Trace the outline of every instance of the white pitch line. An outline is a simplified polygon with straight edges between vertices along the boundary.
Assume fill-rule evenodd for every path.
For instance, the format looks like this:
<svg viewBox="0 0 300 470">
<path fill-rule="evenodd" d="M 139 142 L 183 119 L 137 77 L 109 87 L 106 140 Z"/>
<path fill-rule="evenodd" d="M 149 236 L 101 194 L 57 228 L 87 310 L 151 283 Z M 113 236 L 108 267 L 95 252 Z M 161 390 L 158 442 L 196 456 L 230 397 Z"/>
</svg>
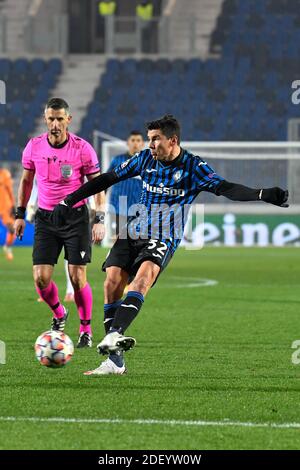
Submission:
<svg viewBox="0 0 300 470">
<path fill-rule="evenodd" d="M 208 426 L 217 427 L 236 427 L 259 428 L 282 429 L 300 429 L 300 423 L 273 423 L 269 422 L 262 423 L 230 421 L 213 421 L 195 420 L 196 421 L 181 420 L 135 419 L 96 419 L 66 418 L 54 417 L 50 418 L 36 417 L 26 417 L 0 416 L 0 421 L 5 422 L 37 422 L 60 423 L 93 424 L 113 424 L 154 425 L 177 426 L 189 426 L 204 427 Z"/>
<path fill-rule="evenodd" d="M 166 277 L 165 281 L 158 285 L 159 288 L 177 288 L 175 287 L 184 288 L 194 288 L 203 287 L 214 286 L 218 284 L 218 280 L 199 278 L 193 277 L 171 276 L 170 277 Z M 181 280 L 180 284 L 176 284 L 177 280 Z M 171 283 L 167 281 L 171 280 L 172 280 Z"/>
</svg>

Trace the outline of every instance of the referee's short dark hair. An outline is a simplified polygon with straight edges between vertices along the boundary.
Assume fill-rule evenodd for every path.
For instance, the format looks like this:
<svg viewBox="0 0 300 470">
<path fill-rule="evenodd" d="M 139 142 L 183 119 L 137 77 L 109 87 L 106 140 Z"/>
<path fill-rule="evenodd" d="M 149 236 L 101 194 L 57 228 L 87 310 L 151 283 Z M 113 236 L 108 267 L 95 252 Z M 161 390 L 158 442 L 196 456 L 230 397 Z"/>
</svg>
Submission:
<svg viewBox="0 0 300 470">
<path fill-rule="evenodd" d="M 161 130 L 161 131 L 167 138 L 171 138 L 175 135 L 177 136 L 178 140 L 178 145 L 180 142 L 180 125 L 176 118 L 172 115 L 171 114 L 167 114 L 160 118 L 149 122 L 146 124 L 147 130 Z"/>
<path fill-rule="evenodd" d="M 56 98 L 53 98 L 49 99 L 46 105 L 45 110 L 49 109 L 50 108 L 55 110 L 64 109 L 67 115 L 68 113 L 69 115 L 70 111 L 69 106 L 67 102 L 63 99 L 54 97 Z"/>
</svg>

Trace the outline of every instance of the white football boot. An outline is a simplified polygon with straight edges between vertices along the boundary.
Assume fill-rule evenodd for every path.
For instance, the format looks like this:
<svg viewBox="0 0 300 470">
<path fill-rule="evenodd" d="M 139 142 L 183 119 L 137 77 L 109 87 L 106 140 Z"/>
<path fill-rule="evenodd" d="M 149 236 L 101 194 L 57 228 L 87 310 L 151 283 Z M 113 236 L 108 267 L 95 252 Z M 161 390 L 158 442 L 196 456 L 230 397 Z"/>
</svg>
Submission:
<svg viewBox="0 0 300 470">
<path fill-rule="evenodd" d="M 99 367 L 95 369 L 90 371 L 84 372 L 84 375 L 122 375 L 126 373 L 127 371 L 125 364 L 121 367 L 119 367 L 109 358 L 102 362 Z"/>
<path fill-rule="evenodd" d="M 97 345 L 97 349 L 99 354 L 108 354 L 111 352 L 115 352 L 118 350 L 126 351 L 133 348 L 136 344 L 136 340 L 132 337 L 124 336 L 117 332 L 113 332 L 107 334 L 101 342 Z"/>
</svg>

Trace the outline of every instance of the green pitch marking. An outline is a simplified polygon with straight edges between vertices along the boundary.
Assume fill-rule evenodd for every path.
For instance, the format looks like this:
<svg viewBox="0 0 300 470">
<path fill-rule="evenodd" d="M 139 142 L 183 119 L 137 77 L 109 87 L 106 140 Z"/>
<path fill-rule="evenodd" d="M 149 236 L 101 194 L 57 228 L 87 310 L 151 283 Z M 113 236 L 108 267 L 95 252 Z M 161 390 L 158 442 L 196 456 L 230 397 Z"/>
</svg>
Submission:
<svg viewBox="0 0 300 470">
<path fill-rule="evenodd" d="M 299 357 L 300 324 L 299 268 L 300 253 L 297 248 L 220 248 L 191 251 L 180 250 L 148 295 L 141 312 L 127 333 L 137 338 L 137 347 L 126 354 L 127 376 L 85 377 L 82 372 L 98 366 L 102 358 L 97 354 L 95 346 L 103 337 L 103 274 L 100 268 L 107 250 L 95 247 L 92 264 L 89 268 L 89 279 L 94 295 L 93 320 L 94 348 L 87 350 L 76 350 L 70 364 L 61 369 L 49 369 L 41 366 L 35 358 L 33 346 L 38 334 L 50 328 L 51 316 L 47 306 L 36 301 L 37 295 L 33 286 L 30 249 L 16 249 L 13 263 L 0 258 L 1 339 L 6 345 L 6 364 L 0 366 L 0 449 L 265 449 L 299 449 L 300 383 L 300 366 L 295 359 Z M 75 307 L 72 303 L 66 331 L 73 341 L 77 340 L 79 322 Z M 62 297 L 65 289 L 63 262 L 56 267 L 55 278 Z M 216 281 L 215 285 L 188 288 L 188 284 L 204 279 Z"/>
</svg>

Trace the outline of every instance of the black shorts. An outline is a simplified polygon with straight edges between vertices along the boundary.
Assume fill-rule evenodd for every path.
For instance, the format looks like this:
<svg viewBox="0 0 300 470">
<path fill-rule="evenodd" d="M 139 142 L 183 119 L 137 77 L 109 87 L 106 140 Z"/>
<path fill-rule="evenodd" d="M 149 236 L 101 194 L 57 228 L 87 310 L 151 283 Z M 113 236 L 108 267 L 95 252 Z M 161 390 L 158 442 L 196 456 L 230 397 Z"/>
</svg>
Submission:
<svg viewBox="0 0 300 470">
<path fill-rule="evenodd" d="M 51 223 L 50 218 L 51 212 L 43 209 L 38 209 L 35 218 L 35 227 L 33 253 L 33 264 L 36 265 L 46 264 L 55 265 L 64 246 L 65 258 L 71 265 L 85 265 L 91 261 L 91 236 L 88 210 L 85 205 L 80 207 L 72 209 L 64 227 L 58 228 Z"/>
<path fill-rule="evenodd" d="M 160 274 L 172 258 L 173 252 L 167 244 L 159 240 L 149 239 L 145 240 L 141 239 L 135 240 L 129 238 L 118 238 L 109 252 L 107 257 L 102 266 L 102 271 L 105 271 L 107 267 L 115 266 L 119 267 L 126 271 L 129 275 L 129 283 L 134 278 L 142 262 L 149 260 L 151 261 L 160 267 Z"/>
</svg>

